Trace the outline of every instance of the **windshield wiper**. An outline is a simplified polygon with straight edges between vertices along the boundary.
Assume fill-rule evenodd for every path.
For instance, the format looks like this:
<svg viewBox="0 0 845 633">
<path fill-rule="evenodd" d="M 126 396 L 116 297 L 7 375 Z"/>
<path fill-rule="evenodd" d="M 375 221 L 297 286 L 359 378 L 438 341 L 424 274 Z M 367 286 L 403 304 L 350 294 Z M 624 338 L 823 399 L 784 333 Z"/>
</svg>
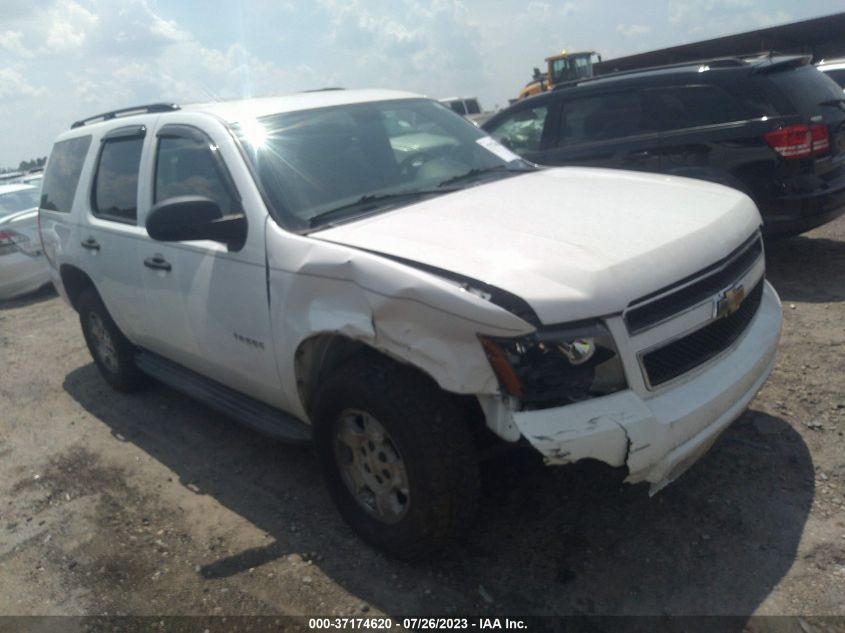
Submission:
<svg viewBox="0 0 845 633">
<path fill-rule="evenodd" d="M 442 187 L 462 181 L 466 180 L 470 180 L 478 176 L 493 173 L 516 173 L 521 172 L 534 171 L 535 167 L 525 166 L 511 166 L 509 162 L 508 164 L 499 165 L 494 167 L 482 168 L 474 168 L 464 173 L 447 179 L 438 184 L 437 187 Z"/>
<path fill-rule="evenodd" d="M 367 194 L 355 201 L 317 214 L 308 220 L 311 228 L 328 223 L 334 219 L 350 220 L 363 216 L 376 209 L 383 207 L 382 203 L 444 194 L 457 189 L 449 189 L 439 188 L 433 190 L 429 189 L 403 192 Z M 361 210 L 365 213 L 356 213 Z"/>
</svg>

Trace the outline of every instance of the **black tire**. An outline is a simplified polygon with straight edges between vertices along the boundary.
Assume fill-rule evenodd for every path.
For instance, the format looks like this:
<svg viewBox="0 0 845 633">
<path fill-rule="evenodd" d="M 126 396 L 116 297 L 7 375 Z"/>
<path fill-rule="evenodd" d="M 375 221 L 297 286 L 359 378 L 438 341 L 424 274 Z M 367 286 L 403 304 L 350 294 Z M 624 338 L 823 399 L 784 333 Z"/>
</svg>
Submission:
<svg viewBox="0 0 845 633">
<path fill-rule="evenodd" d="M 364 355 L 352 359 L 331 374 L 319 391 L 313 417 L 315 448 L 328 489 L 342 516 L 363 540 L 393 557 L 406 560 L 420 559 L 444 547 L 468 528 L 476 514 L 480 489 L 477 451 L 469 429 L 452 399 L 432 381 L 414 369 L 374 355 Z M 394 448 L 406 475 L 408 494 L 402 506 L 403 494 L 395 493 L 396 507 L 404 507 L 388 520 L 376 516 L 377 511 L 366 509 L 347 483 L 352 451 L 348 451 L 348 462 L 340 454 L 347 454 L 346 444 L 339 441 L 339 433 L 349 421 L 351 411 L 366 413 L 379 423 L 385 433 L 384 445 Z"/>
<path fill-rule="evenodd" d="M 117 327 L 96 290 L 89 288 L 80 295 L 77 304 L 82 331 L 90 353 L 102 376 L 116 391 L 131 392 L 136 390 L 146 383 L 146 377 L 136 366 L 134 362 L 135 348 Z M 107 338 L 100 334 L 98 325 L 100 325 Z M 109 347 L 108 351 L 103 347 Z"/>
</svg>

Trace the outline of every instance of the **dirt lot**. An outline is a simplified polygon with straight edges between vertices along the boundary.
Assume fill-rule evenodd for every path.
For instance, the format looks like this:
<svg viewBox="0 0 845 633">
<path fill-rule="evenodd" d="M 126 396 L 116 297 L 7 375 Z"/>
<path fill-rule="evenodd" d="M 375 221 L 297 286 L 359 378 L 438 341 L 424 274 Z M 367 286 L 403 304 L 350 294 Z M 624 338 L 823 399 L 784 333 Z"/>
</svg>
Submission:
<svg viewBox="0 0 845 633">
<path fill-rule="evenodd" d="M 800 238 L 769 245 L 769 275 L 784 301 L 785 327 L 777 369 L 746 415 L 735 423 L 703 461 L 653 499 L 642 486 L 620 486 L 613 477 L 586 467 L 547 469 L 518 454 L 486 463 L 484 504 L 472 535 L 436 561 L 412 565 L 390 561 L 360 543 L 333 510 L 309 451 L 269 441 L 162 385 L 130 397 L 112 392 L 99 377 L 84 345 L 74 312 L 50 291 L 0 305 L 0 614 L 655 614 L 845 614 L 845 223 L 845 218 Z"/>
</svg>

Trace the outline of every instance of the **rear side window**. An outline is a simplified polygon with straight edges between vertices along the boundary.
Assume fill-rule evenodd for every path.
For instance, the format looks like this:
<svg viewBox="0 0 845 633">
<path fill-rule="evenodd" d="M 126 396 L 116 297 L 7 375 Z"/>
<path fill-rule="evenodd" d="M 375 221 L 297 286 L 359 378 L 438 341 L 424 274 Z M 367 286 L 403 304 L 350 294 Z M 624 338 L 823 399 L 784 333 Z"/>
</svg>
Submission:
<svg viewBox="0 0 845 633">
<path fill-rule="evenodd" d="M 619 138 L 636 135 L 649 131 L 643 122 L 642 108 L 638 92 L 618 92 L 567 101 L 562 104 L 557 140 L 555 145 L 559 147 Z"/>
<path fill-rule="evenodd" d="M 825 74 L 832 79 L 841 87 L 845 87 L 845 68 L 840 68 L 842 69 L 837 69 L 824 71 L 824 75 Z"/>
<path fill-rule="evenodd" d="M 813 66 L 804 65 L 793 69 L 769 73 L 769 79 L 792 103 L 799 114 L 805 117 L 810 117 L 820 113 L 822 103 L 843 98 L 842 89 L 830 78 Z"/>
<path fill-rule="evenodd" d="M 208 143 L 202 143 L 194 139 L 179 137 L 163 137 L 159 141 L 156 165 L 155 190 L 155 202 L 178 196 L 191 195 L 204 196 L 216 202 L 225 215 L 239 210 L 239 205 L 230 194 L 216 166 Z"/>
<path fill-rule="evenodd" d="M 105 219 L 134 224 L 137 216 L 138 173 L 143 142 L 143 137 L 136 136 L 127 138 L 117 138 L 113 140 L 104 140 L 98 162 L 92 199 L 92 208 L 94 215 Z"/>
<path fill-rule="evenodd" d="M 490 129 L 490 135 L 497 140 L 517 153 L 540 151 L 543 138 L 543 132 L 548 112 L 548 106 L 538 106 L 540 107 L 522 109 L 503 120 L 494 128 Z"/>
<path fill-rule="evenodd" d="M 91 135 L 66 140 L 56 143 L 50 156 L 47 169 L 42 183 L 40 208 L 47 210 L 70 213 L 73 201 L 78 184 L 83 163 L 91 142 Z"/>
<path fill-rule="evenodd" d="M 649 111 L 649 118 L 653 118 L 661 131 L 713 125 L 743 120 L 747 119 L 747 113 L 739 102 L 719 87 L 707 85 L 686 85 L 646 90 L 643 95 Z"/>
</svg>

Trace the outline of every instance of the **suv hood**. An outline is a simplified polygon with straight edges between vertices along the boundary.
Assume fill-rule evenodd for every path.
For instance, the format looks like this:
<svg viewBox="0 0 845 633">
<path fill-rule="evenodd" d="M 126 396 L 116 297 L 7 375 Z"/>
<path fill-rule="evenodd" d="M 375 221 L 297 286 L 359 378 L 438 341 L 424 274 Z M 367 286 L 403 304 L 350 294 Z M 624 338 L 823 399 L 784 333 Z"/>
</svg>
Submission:
<svg viewBox="0 0 845 633">
<path fill-rule="evenodd" d="M 311 234 L 317 238 L 409 260 L 459 274 L 501 288 L 526 300 L 545 325 L 619 313 L 633 300 L 682 279 L 725 257 L 759 228 L 761 221 L 754 203 L 746 195 L 727 187 L 679 177 L 602 169 L 569 167 L 542 170 L 483 184 Z"/>
</svg>

